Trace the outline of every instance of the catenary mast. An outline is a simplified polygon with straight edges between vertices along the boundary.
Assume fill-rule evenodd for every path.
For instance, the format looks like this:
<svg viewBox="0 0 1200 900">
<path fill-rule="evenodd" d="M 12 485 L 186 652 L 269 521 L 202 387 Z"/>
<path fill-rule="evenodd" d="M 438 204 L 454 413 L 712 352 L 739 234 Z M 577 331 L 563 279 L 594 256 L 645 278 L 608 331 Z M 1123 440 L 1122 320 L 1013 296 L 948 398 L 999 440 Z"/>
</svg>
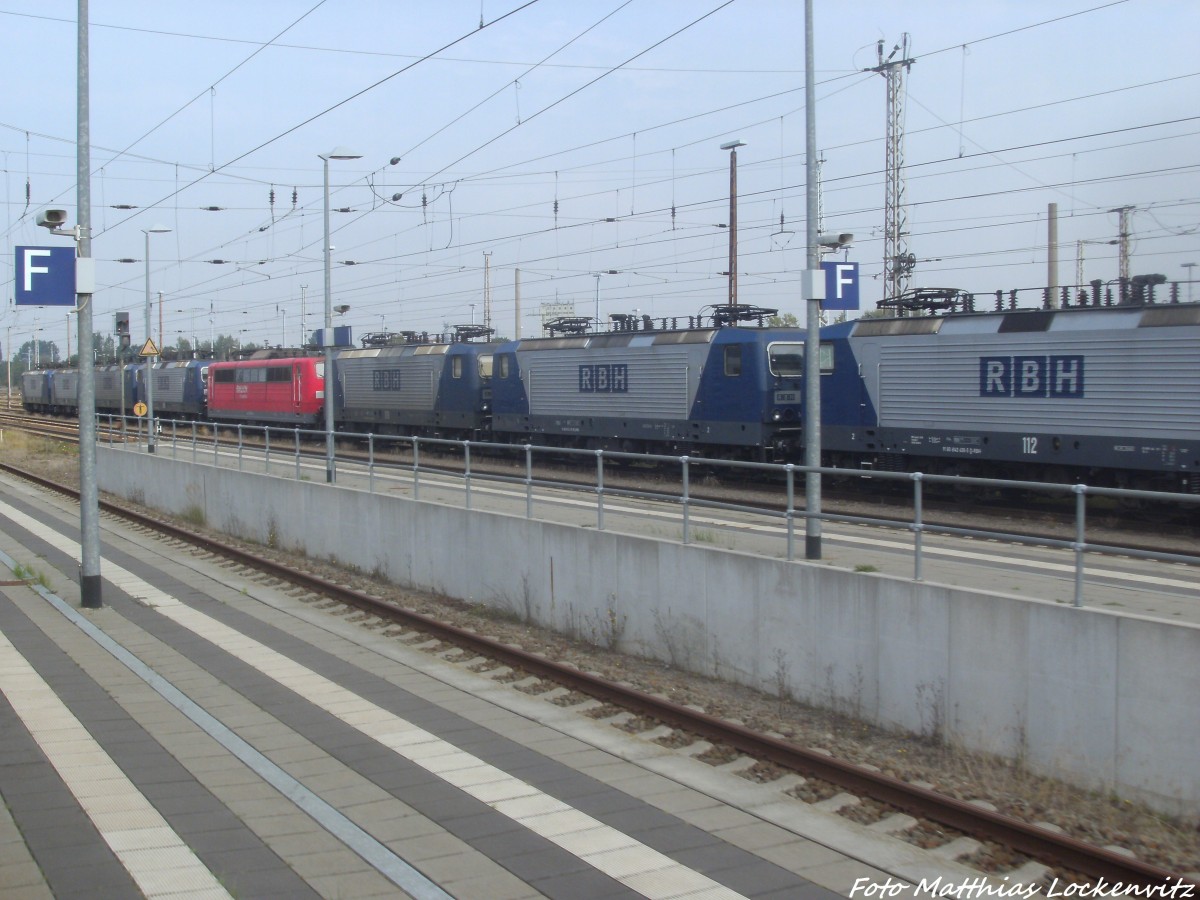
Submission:
<svg viewBox="0 0 1200 900">
<path fill-rule="evenodd" d="M 880 40 L 877 46 L 879 65 L 868 70 L 883 75 L 886 81 L 887 113 L 885 162 L 885 224 L 883 265 L 884 277 L 884 300 L 896 300 L 908 289 L 911 272 L 915 265 L 915 259 L 908 249 L 904 173 L 904 118 L 905 76 L 914 61 L 908 57 L 909 36 L 906 32 L 885 60 L 884 55 L 884 42 Z"/>
</svg>

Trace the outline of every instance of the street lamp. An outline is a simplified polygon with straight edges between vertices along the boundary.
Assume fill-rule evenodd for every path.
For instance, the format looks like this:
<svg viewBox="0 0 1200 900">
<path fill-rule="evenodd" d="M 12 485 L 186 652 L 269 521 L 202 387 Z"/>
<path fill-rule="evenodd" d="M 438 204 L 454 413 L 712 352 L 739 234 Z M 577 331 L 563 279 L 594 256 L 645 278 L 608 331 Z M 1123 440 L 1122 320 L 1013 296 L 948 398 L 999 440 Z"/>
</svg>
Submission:
<svg viewBox="0 0 1200 900">
<path fill-rule="evenodd" d="M 1192 282 L 1194 274 L 1193 271 L 1197 264 L 1194 262 L 1181 263 L 1181 267 L 1185 269 L 1188 285 L 1187 297 L 1189 304 L 1192 300 Z"/>
<path fill-rule="evenodd" d="M 746 145 L 743 141 L 736 140 L 720 145 L 721 149 L 730 151 L 730 187 L 729 191 L 730 205 L 729 228 L 729 262 L 728 285 L 728 304 L 735 307 L 738 303 L 737 296 L 737 183 L 736 179 L 737 165 L 737 157 L 736 148 Z"/>
<path fill-rule="evenodd" d="M 329 160 L 349 160 L 360 159 L 361 155 L 340 146 L 328 153 L 319 155 L 323 162 L 324 263 L 324 327 L 322 337 L 324 352 L 324 407 L 325 415 L 327 483 L 333 483 L 335 478 L 334 452 L 333 374 L 332 355 L 333 343 L 332 320 L 330 220 Z"/>
<path fill-rule="evenodd" d="M 162 225 L 156 225 L 143 230 L 145 237 L 145 331 L 147 342 L 151 344 L 151 302 L 150 279 L 150 234 L 170 233 L 171 229 Z M 154 434 L 153 377 L 153 369 L 157 354 L 146 355 L 146 389 L 148 430 L 147 435 L 147 452 L 153 454 L 155 451 Z M 121 376 L 123 384 L 124 373 L 122 369 Z M 151 346 L 153 350 L 159 349 Z"/>
</svg>

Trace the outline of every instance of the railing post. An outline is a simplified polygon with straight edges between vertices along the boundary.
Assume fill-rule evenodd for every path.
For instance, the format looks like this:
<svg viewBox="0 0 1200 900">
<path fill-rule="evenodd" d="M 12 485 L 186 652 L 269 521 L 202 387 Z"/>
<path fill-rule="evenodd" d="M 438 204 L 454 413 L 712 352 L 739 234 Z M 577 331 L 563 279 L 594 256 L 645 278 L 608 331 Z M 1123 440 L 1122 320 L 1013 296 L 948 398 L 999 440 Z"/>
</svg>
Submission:
<svg viewBox="0 0 1200 900">
<path fill-rule="evenodd" d="M 295 477 L 298 482 L 301 477 L 301 455 L 300 430 L 297 425 L 294 429 L 294 444 L 295 466 Z"/>
<path fill-rule="evenodd" d="M 467 511 L 471 509 L 471 499 L 470 440 L 462 440 L 464 452 L 464 474 L 465 496 L 465 502 Z"/>
<path fill-rule="evenodd" d="M 597 469 L 597 483 L 596 487 L 597 501 L 597 527 L 598 531 L 604 531 L 604 478 L 603 449 L 595 450 Z"/>
<path fill-rule="evenodd" d="M 785 514 L 787 534 L 787 561 L 794 561 L 795 555 L 794 551 L 795 539 L 794 514 L 794 464 L 789 463 L 785 465 L 787 497 L 786 510 Z"/>
<path fill-rule="evenodd" d="M 237 446 L 238 472 L 242 471 L 243 465 L 243 426 L 239 423 L 237 426 Z"/>
<path fill-rule="evenodd" d="M 1072 488 L 1076 496 L 1076 538 L 1073 546 L 1075 561 L 1075 580 L 1073 606 L 1080 609 L 1083 604 L 1084 559 L 1086 508 L 1086 498 L 1087 486 L 1080 484 L 1075 484 Z"/>
<path fill-rule="evenodd" d="M 191 424 L 191 436 L 192 458 L 192 462 L 196 464 L 198 452 L 198 431 L 196 422 L 194 420 Z"/>
<path fill-rule="evenodd" d="M 690 494 L 689 471 L 689 457 L 685 455 L 680 458 L 682 478 L 682 494 L 681 498 L 683 511 L 683 541 L 685 545 L 690 544 Z"/>
<path fill-rule="evenodd" d="M 413 448 L 413 500 L 419 499 L 419 438 L 415 436 L 412 438 Z"/>
<path fill-rule="evenodd" d="M 215 466 L 219 465 L 219 425 L 214 424 L 213 429 L 214 436 L 213 453 L 213 465 Z"/>
<path fill-rule="evenodd" d="M 916 472 L 911 475 L 914 485 L 914 519 L 913 523 L 914 541 L 914 580 L 918 582 L 922 581 L 923 545 L 923 504 L 922 473 Z"/>
<path fill-rule="evenodd" d="M 368 479 L 369 493 L 374 493 L 374 445 L 373 434 L 368 434 Z"/>
<path fill-rule="evenodd" d="M 533 515 L 532 474 L 532 446 L 528 443 L 524 445 L 525 457 L 526 510 L 526 515 L 527 519 L 531 519 Z"/>
<path fill-rule="evenodd" d="M 107 416 L 108 426 L 108 444 L 110 448 L 113 446 L 113 433 L 114 429 L 113 422 L 111 414 Z"/>
<path fill-rule="evenodd" d="M 264 466 L 265 474 L 269 474 L 270 470 L 270 426 L 264 426 Z"/>
<path fill-rule="evenodd" d="M 172 456 L 173 459 L 177 459 L 177 453 L 178 437 L 177 432 L 178 420 L 173 419 L 171 423 Z"/>
</svg>

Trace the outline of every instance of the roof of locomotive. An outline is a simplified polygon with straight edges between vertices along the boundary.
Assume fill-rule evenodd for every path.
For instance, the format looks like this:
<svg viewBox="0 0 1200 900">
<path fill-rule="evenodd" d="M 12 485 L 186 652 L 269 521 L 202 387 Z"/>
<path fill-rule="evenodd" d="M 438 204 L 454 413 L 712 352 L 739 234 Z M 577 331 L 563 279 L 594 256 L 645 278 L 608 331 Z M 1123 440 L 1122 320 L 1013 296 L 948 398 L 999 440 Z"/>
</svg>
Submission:
<svg viewBox="0 0 1200 900">
<path fill-rule="evenodd" d="M 216 361 L 206 363 L 212 368 L 222 369 L 227 368 L 255 368 L 273 366 L 288 366 L 300 362 L 306 362 L 319 363 L 324 361 L 321 355 L 305 355 L 285 356 Z"/>
<path fill-rule="evenodd" d="M 1040 308 L 995 311 L 957 312 L 938 315 L 860 319 L 848 324 L 852 337 L 903 336 L 938 334 L 978 334 L 1075 331 L 1200 325 L 1200 303 L 1082 306 L 1053 309 Z"/>
<path fill-rule="evenodd" d="M 690 344 L 717 344 L 743 342 L 747 337 L 762 342 L 778 340 L 802 340 L 805 333 L 803 329 L 792 326 L 773 326 L 751 327 L 729 325 L 720 327 L 691 328 L 664 330 L 636 330 L 589 333 L 565 336 L 520 338 L 507 343 L 503 349 L 508 352 L 592 348 L 645 347 Z"/>
</svg>

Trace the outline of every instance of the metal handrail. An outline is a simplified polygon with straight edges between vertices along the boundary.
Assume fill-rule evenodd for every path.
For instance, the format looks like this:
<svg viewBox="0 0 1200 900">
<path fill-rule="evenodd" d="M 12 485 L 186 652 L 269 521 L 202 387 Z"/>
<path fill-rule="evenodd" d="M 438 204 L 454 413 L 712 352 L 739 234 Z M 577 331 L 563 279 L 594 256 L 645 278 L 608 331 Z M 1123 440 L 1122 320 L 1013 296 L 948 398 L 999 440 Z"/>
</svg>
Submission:
<svg viewBox="0 0 1200 900">
<path fill-rule="evenodd" d="M 692 514 L 697 509 L 725 511 L 783 521 L 786 538 L 786 559 L 795 561 L 795 522 L 815 517 L 796 502 L 796 476 L 817 472 L 823 477 L 868 479 L 912 484 L 912 519 L 906 524 L 869 516 L 820 512 L 814 516 L 822 521 L 859 525 L 877 525 L 908 530 L 913 536 L 913 580 L 923 581 L 924 536 L 928 534 L 978 538 L 1071 551 L 1074 559 L 1074 607 L 1083 606 L 1085 554 L 1092 553 L 1119 553 L 1133 558 L 1200 565 L 1200 555 L 1141 550 L 1086 541 L 1087 500 L 1094 497 L 1200 506 L 1200 496 L 1189 494 L 912 472 L 891 472 L 651 454 L 424 437 L 338 432 L 338 440 L 365 442 L 368 448 L 366 464 L 368 491 L 374 492 L 378 471 L 403 469 L 411 475 L 413 500 L 420 500 L 422 466 L 421 449 L 461 454 L 463 469 L 461 475 L 465 507 L 472 509 L 472 486 L 477 480 L 523 488 L 527 519 L 534 518 L 535 488 L 582 490 L 595 496 L 596 530 L 604 531 L 607 503 L 614 496 L 676 505 L 680 508 L 683 544 L 693 543 Z M 1070 540 L 928 523 L 924 518 L 924 501 L 927 485 L 1022 490 L 1045 495 L 1075 495 L 1074 538 Z M 697 464 L 713 470 L 756 471 L 780 477 L 786 493 L 784 510 L 696 497 L 691 490 L 692 471 Z M 238 471 L 244 470 L 247 438 L 260 434 L 264 472 L 272 473 L 271 432 L 290 436 L 295 479 L 302 479 L 301 442 L 324 440 L 324 430 L 247 424 L 219 425 L 203 424 L 213 430 L 212 464 L 221 463 L 220 440 L 222 429 L 235 432 Z M 677 497 L 617 486 L 605 480 L 605 467 L 608 462 L 636 462 L 678 467 L 681 491 Z M 534 477 L 534 455 L 594 460 L 594 479 L 591 485 Z M 168 427 L 172 458 L 177 458 L 179 444 L 185 440 L 191 444 L 192 460 L 197 460 L 198 423 L 159 419 L 160 432 Z M 472 455 L 520 455 L 523 465 L 521 475 L 485 472 L 472 467 Z M 412 456 L 411 465 L 380 462 L 379 455 L 391 446 L 406 449 Z M 109 447 L 112 443 L 115 416 L 108 415 Z M 138 442 L 123 449 L 136 449 L 144 434 L 138 422 Z M 159 447 L 168 442 L 165 434 L 159 434 Z M 181 437 L 179 425 L 187 428 Z"/>
</svg>

